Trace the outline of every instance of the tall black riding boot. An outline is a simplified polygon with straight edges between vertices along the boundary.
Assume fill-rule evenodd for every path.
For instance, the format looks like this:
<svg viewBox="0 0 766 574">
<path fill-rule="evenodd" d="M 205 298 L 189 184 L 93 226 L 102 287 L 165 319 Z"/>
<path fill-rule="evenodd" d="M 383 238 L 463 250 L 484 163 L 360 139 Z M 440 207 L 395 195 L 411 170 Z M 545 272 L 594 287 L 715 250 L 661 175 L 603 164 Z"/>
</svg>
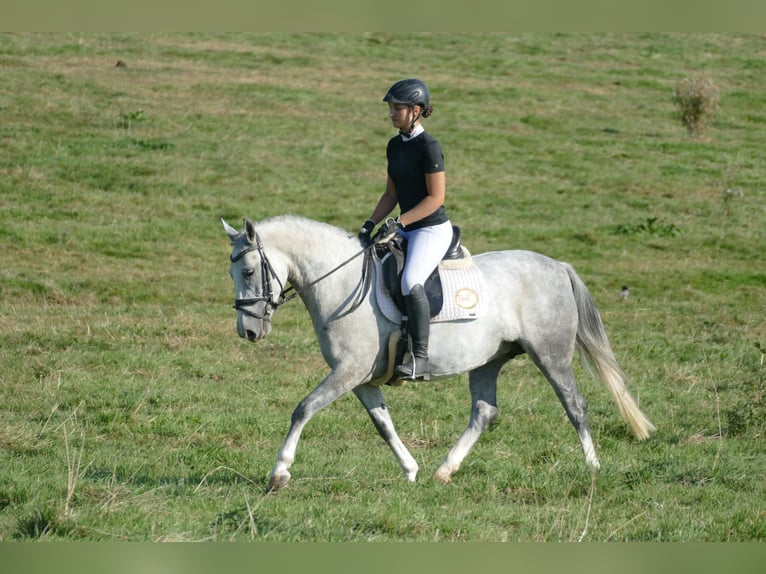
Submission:
<svg viewBox="0 0 766 574">
<path fill-rule="evenodd" d="M 403 364 L 396 367 L 396 374 L 404 379 L 411 380 L 419 379 L 426 380 L 430 378 L 428 355 L 428 349 L 430 326 L 430 306 L 423 286 L 419 284 L 414 286 L 410 294 L 404 297 L 408 320 L 411 345 L 410 351 Z"/>
</svg>

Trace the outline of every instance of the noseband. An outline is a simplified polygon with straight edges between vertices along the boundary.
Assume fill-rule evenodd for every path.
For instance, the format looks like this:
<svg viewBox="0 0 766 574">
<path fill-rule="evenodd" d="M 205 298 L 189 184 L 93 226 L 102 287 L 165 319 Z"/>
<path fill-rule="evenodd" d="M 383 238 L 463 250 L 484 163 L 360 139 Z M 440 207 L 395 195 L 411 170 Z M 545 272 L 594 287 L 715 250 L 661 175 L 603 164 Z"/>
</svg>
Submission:
<svg viewBox="0 0 766 574">
<path fill-rule="evenodd" d="M 259 235 L 255 233 L 256 244 L 247 247 L 236 254 L 230 255 L 230 261 L 233 263 L 238 261 L 248 253 L 257 250 L 260 256 L 261 278 L 261 290 L 262 296 L 258 297 L 242 299 L 235 299 L 234 308 L 251 317 L 261 320 L 270 318 L 278 307 L 295 297 L 296 293 L 286 297 L 285 293 L 293 289 L 291 285 L 286 291 L 266 255 Z M 272 275 L 276 280 L 280 289 L 278 298 L 275 302 L 271 279 Z M 257 313 L 250 308 L 261 302 L 265 302 L 263 315 Z"/>
</svg>

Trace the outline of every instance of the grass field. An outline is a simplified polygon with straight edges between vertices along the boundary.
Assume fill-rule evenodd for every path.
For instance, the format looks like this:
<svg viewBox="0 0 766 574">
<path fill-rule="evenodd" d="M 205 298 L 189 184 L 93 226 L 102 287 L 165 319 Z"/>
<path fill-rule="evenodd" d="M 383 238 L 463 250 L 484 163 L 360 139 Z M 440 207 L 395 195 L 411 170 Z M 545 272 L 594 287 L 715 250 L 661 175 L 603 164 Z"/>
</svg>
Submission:
<svg viewBox="0 0 766 574">
<path fill-rule="evenodd" d="M 766 147 L 766 36 L 726 34 L 374 34 L 101 34 L 0 34 L 0 540 L 265 541 L 750 541 L 766 539 L 766 235 L 763 151 Z M 466 378 L 385 389 L 397 429 L 422 468 L 418 483 L 408 484 L 356 398 L 346 396 L 315 417 L 304 432 L 288 489 L 265 495 L 266 480 L 296 405 L 326 374 L 308 314 L 298 301 L 279 309 L 271 338 L 253 345 L 236 337 L 228 264 L 229 244 L 219 224 L 293 212 L 355 232 L 383 190 L 386 142 L 392 134 L 382 97 L 391 82 L 413 75 L 429 83 L 435 112 L 424 124 L 444 146 L 448 176 L 447 207 L 471 251 L 529 248 L 572 263 L 594 295 L 629 386 L 659 431 L 643 444 L 632 439 L 604 388 L 577 368 L 603 470 L 592 484 L 577 438 L 553 392 L 529 360 L 521 356 L 501 373 L 498 419 L 447 486 L 428 479 L 467 423 L 470 404 Z M 720 91 L 720 108 L 703 138 L 690 138 L 677 115 L 672 92 L 679 81 L 699 74 L 711 77 Z M 624 283 L 632 292 L 625 302 L 615 296 Z"/>
</svg>

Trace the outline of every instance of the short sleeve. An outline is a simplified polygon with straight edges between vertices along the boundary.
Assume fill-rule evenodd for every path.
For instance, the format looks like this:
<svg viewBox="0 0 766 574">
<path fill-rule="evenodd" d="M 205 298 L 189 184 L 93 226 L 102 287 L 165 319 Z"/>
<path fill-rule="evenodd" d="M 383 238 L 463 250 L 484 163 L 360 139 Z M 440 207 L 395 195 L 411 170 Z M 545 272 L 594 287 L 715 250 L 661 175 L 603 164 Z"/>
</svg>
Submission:
<svg viewBox="0 0 766 574">
<path fill-rule="evenodd" d="M 423 159 L 424 163 L 423 168 L 425 173 L 436 173 L 445 171 L 445 164 L 442 149 L 440 143 L 436 140 L 431 140 L 426 142 Z"/>
</svg>

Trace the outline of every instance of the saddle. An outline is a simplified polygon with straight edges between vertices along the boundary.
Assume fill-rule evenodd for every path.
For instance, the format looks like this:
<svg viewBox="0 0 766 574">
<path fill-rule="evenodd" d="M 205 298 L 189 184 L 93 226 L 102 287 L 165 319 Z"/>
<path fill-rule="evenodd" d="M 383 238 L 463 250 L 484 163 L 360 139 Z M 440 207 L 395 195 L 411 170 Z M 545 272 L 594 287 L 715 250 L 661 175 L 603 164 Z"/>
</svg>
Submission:
<svg viewBox="0 0 766 574">
<path fill-rule="evenodd" d="M 406 261 L 407 241 L 402 235 L 395 235 L 392 239 L 385 243 L 376 244 L 375 249 L 376 257 L 381 261 L 382 277 L 382 282 L 399 310 L 404 312 L 405 308 L 404 298 L 401 291 L 401 275 Z M 444 304 L 444 298 L 441 278 L 438 265 L 425 282 L 424 287 L 429 303 L 432 318 L 439 314 Z M 461 229 L 457 226 L 452 226 L 453 233 L 452 240 L 442 262 L 466 259 L 466 255 L 461 243 Z"/>
<path fill-rule="evenodd" d="M 445 255 L 426 281 L 424 288 L 429 302 L 431 322 L 440 322 L 459 320 L 468 320 L 478 317 L 482 311 L 482 284 L 481 273 L 474 265 L 470 253 L 461 244 L 461 232 L 459 227 L 453 225 L 453 235 L 451 243 Z M 378 383 L 397 386 L 404 383 L 394 374 L 394 366 L 401 363 L 407 350 L 408 330 L 404 300 L 401 290 L 401 276 L 406 258 L 406 239 L 398 234 L 387 242 L 376 244 L 374 250 L 379 279 L 376 285 L 379 306 L 384 315 L 395 322 L 397 313 L 401 320 L 400 329 L 391 333 L 388 344 L 389 362 L 386 376 Z"/>
</svg>

